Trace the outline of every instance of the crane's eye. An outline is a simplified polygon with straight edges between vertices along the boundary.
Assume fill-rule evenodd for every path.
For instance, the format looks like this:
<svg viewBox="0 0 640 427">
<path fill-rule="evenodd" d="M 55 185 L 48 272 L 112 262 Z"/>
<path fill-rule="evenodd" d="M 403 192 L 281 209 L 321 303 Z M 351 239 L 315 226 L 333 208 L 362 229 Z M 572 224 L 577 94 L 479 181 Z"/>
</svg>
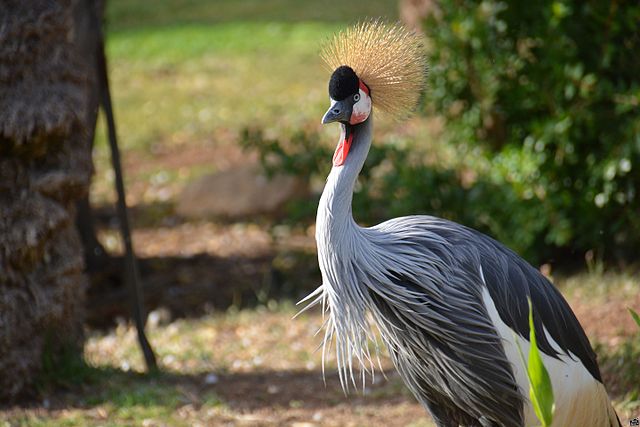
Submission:
<svg viewBox="0 0 640 427">
<path fill-rule="evenodd" d="M 360 100 L 360 96 L 357 92 L 353 97 L 354 102 L 358 102 Z"/>
</svg>

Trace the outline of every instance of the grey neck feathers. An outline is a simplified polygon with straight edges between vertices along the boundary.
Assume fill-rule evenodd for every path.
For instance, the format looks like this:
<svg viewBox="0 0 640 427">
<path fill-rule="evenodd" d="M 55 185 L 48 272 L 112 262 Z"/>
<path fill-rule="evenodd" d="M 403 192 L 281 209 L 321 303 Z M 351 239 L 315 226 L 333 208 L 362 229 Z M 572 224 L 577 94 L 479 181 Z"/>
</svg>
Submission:
<svg viewBox="0 0 640 427">
<path fill-rule="evenodd" d="M 353 220 L 352 211 L 352 200 L 355 183 L 367 157 L 371 144 L 371 139 L 373 124 L 372 113 L 367 120 L 361 124 L 352 127 L 354 134 L 350 151 L 343 166 L 333 167 L 328 177 L 319 205 L 316 224 L 316 233 L 317 237 L 323 236 L 317 242 L 336 243 L 348 232 L 358 228 Z M 345 126 L 341 124 L 342 130 L 340 137 L 343 141 L 345 134 Z"/>
<path fill-rule="evenodd" d="M 325 311 L 329 311 L 323 343 L 323 370 L 326 345 L 335 338 L 336 357 L 341 384 L 347 391 L 349 382 L 356 383 L 352 367 L 352 359 L 356 359 L 362 368 L 371 358 L 367 344 L 368 339 L 372 339 L 369 333 L 370 328 L 366 315 L 370 300 L 366 288 L 358 276 L 356 259 L 372 260 L 369 254 L 373 254 L 368 229 L 357 226 L 353 218 L 351 205 L 354 187 L 358 176 L 363 166 L 371 144 L 372 120 L 371 115 L 365 122 L 352 128 L 354 134 L 350 151 L 344 164 L 331 170 L 319 204 L 316 225 L 316 239 L 318 247 L 318 261 L 322 273 L 323 283 L 309 298 L 314 298 L 308 307 L 321 303 Z M 373 365 L 368 368 L 360 371 L 364 387 L 365 371 L 373 372 Z M 340 138 L 344 139 L 344 127 Z"/>
</svg>

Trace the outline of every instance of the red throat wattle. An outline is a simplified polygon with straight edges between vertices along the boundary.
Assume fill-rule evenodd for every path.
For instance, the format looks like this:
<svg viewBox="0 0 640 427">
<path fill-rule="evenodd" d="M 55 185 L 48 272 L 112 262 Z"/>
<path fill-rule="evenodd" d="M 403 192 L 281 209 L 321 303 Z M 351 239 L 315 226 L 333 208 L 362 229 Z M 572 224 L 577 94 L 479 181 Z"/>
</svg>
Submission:
<svg viewBox="0 0 640 427">
<path fill-rule="evenodd" d="M 345 138 L 340 141 L 337 147 L 333 157 L 333 166 L 342 166 L 346 159 L 350 149 L 353 138 L 353 132 L 346 131 Z"/>
</svg>

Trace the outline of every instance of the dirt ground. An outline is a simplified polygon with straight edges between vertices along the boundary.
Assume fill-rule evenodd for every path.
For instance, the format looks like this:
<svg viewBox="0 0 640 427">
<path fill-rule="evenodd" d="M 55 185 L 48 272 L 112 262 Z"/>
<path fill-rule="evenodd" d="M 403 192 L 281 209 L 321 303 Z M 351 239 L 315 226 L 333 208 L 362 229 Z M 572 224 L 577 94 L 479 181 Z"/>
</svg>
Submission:
<svg viewBox="0 0 640 427">
<path fill-rule="evenodd" d="M 275 306 L 208 315 L 195 319 L 169 320 L 157 312 L 152 313 L 149 329 L 150 338 L 156 347 L 163 374 L 149 377 L 136 373 L 143 369 L 135 341 L 135 331 L 124 323 L 108 333 L 92 333 L 84 351 L 90 365 L 100 367 L 96 379 L 46 392 L 41 399 L 21 407 L 15 407 L 0 413 L 0 425 L 11 426 L 51 425 L 208 426 L 285 426 L 296 427 L 347 426 L 432 427 L 430 419 L 405 388 L 386 357 L 381 360 L 387 377 L 378 374 L 374 382 L 368 384 L 365 392 L 357 391 L 345 395 L 340 387 L 333 358 L 328 357 L 324 382 L 320 352 L 315 352 L 321 338 L 313 335 L 322 322 L 319 313 L 312 313 L 293 320 L 294 306 Z M 579 297 L 569 297 L 592 341 L 611 343 L 631 337 L 635 332 L 622 310 L 612 310 L 620 315 L 608 315 L 606 328 L 600 327 L 601 304 Z M 603 364 L 603 374 L 623 424 L 640 412 L 638 403 L 625 402 L 627 390 L 622 389 L 624 383 L 615 365 Z M 611 308 L 631 303 L 628 299 L 610 298 Z"/>
</svg>

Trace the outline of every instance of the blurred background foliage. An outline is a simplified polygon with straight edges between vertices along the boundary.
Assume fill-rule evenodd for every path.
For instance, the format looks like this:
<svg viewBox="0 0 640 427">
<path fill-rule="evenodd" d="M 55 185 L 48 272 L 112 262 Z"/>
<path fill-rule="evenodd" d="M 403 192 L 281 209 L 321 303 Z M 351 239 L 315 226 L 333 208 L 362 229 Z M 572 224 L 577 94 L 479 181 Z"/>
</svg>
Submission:
<svg viewBox="0 0 640 427">
<path fill-rule="evenodd" d="M 640 235 L 640 200 L 636 192 L 640 185 L 640 56 L 630 53 L 640 51 L 640 5 L 634 2 L 564 1 L 519 2 L 442 0 L 433 4 L 422 26 L 427 39 L 430 76 L 422 113 L 441 119 L 442 129 L 430 136 L 434 142 L 427 150 L 392 139 L 374 145 L 354 201 L 354 212 L 363 222 L 372 223 L 392 216 L 420 213 L 442 216 L 481 229 L 537 263 L 573 259 L 630 261 L 636 259 Z M 281 164 L 292 173 L 309 172 L 323 176 L 328 170 L 323 162 L 309 161 L 309 155 L 328 156 L 326 151 L 310 150 L 306 144 L 260 143 L 254 134 L 249 140 L 252 145 L 281 159 Z M 434 158 L 434 150 L 449 154 Z M 312 133 L 308 138 L 312 142 L 318 137 Z M 312 214 L 296 208 L 298 214 Z"/>
<path fill-rule="evenodd" d="M 640 200 L 636 192 L 640 185 L 640 57 L 630 53 L 640 50 L 640 4 L 631 2 L 575 1 L 508 2 L 486 1 L 439 1 L 440 11 L 429 17 L 424 27 L 431 45 L 432 86 L 426 106 L 446 118 L 446 140 L 457 145 L 477 146 L 477 155 L 470 166 L 491 185 L 473 183 L 471 187 L 481 194 L 471 203 L 476 209 L 475 224 L 489 230 L 499 239 L 527 253 L 532 258 L 548 257 L 558 250 L 571 250 L 582 254 L 592 250 L 600 257 L 621 258 L 638 256 L 634 249 L 640 241 Z M 499 186 L 503 191 L 493 192 L 490 185 Z"/>
</svg>

